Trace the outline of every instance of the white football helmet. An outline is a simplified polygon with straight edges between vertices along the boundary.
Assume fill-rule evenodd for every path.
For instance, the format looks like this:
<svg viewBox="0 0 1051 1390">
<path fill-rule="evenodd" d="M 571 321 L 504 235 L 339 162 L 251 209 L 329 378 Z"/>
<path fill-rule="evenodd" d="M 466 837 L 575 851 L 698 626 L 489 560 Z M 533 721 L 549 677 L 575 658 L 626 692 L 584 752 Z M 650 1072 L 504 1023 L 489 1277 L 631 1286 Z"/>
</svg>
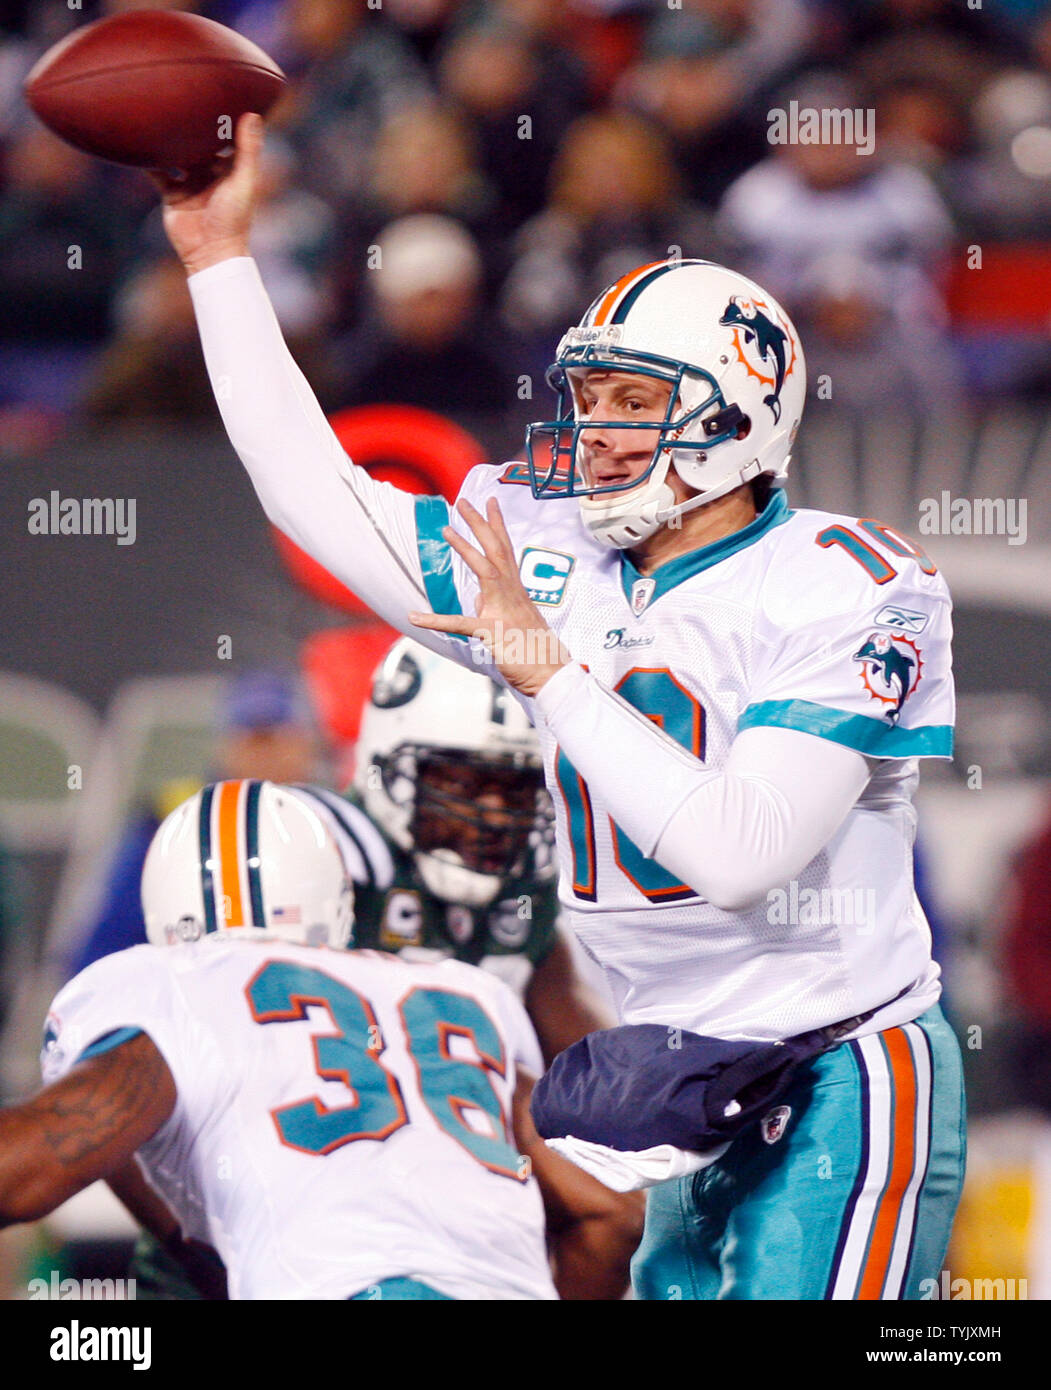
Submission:
<svg viewBox="0 0 1051 1390">
<path fill-rule="evenodd" d="M 634 547 L 670 521 L 760 476 L 785 477 L 805 398 L 805 363 L 797 332 L 780 305 L 755 283 L 724 267 L 702 260 L 672 259 L 643 266 L 622 277 L 594 300 L 581 321 L 563 337 L 547 380 L 559 394 L 559 419 L 529 425 L 526 444 L 532 491 L 537 498 L 578 496 L 585 526 L 601 543 L 618 548 Z M 583 429 L 655 429 L 654 422 L 590 420 L 582 409 L 580 391 L 589 370 L 630 371 L 672 383 L 668 407 L 650 465 L 637 479 L 591 486 L 578 457 L 578 442 Z M 678 504 L 666 480 L 670 467 L 698 495 Z"/>
<path fill-rule="evenodd" d="M 343 857 L 325 821 L 310 800 L 289 787 L 258 780 L 230 780 L 207 786 L 176 808 L 159 827 L 147 853 L 140 885 L 148 940 L 156 945 L 170 945 L 222 930 L 232 936 L 274 937 L 302 944 L 345 948 L 350 942 L 353 919 L 353 893 Z"/>
<path fill-rule="evenodd" d="M 354 784 L 368 813 L 399 847 L 411 851 L 424 885 L 442 900 L 477 909 L 493 902 L 506 880 L 522 875 L 553 876 L 553 811 L 544 784 L 539 741 L 520 704 L 506 689 L 479 672 L 472 672 L 404 637 L 395 644 L 376 670 L 360 728 Z"/>
</svg>

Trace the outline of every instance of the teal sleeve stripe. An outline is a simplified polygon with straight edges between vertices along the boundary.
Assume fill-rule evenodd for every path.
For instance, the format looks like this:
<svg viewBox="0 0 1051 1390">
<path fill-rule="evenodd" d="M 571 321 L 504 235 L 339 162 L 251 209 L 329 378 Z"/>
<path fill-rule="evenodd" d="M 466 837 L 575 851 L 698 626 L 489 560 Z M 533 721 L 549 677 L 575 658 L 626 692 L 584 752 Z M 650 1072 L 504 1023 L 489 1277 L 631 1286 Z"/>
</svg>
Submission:
<svg viewBox="0 0 1051 1390">
<path fill-rule="evenodd" d="M 87 1047 L 79 1056 L 77 1060 L 82 1061 L 94 1056 L 103 1054 L 133 1039 L 141 1034 L 142 1030 L 136 1027 L 124 1027 L 103 1035 Z"/>
<path fill-rule="evenodd" d="M 425 588 L 433 613 L 447 615 L 461 615 L 462 611 L 453 578 L 452 559 L 453 553 L 447 541 L 441 535 L 442 528 L 450 524 L 449 506 L 443 498 L 418 496 L 415 502 L 415 515 L 419 552 Z"/>
<path fill-rule="evenodd" d="M 914 757 L 929 756 L 951 758 L 953 749 L 953 729 L 951 725 L 927 726 L 911 729 L 889 726 L 877 719 L 827 707 L 805 700 L 764 701 L 748 706 L 738 720 L 738 732 L 751 727 L 770 726 L 798 730 L 842 744 L 869 756 L 882 757 Z"/>
</svg>

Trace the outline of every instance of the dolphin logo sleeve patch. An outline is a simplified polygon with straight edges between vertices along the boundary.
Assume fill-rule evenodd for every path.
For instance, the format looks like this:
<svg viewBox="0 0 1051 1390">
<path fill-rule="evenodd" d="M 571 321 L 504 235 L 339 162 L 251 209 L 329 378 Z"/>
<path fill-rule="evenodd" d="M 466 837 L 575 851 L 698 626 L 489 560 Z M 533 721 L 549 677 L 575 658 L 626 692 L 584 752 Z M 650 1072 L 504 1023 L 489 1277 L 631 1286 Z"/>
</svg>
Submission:
<svg viewBox="0 0 1051 1390">
<path fill-rule="evenodd" d="M 853 659 L 861 663 L 862 682 L 870 697 L 881 705 L 883 714 L 890 724 L 897 725 L 905 702 L 918 685 L 923 665 L 920 650 L 912 639 L 903 635 L 877 631 L 871 633 L 854 654 Z"/>
</svg>

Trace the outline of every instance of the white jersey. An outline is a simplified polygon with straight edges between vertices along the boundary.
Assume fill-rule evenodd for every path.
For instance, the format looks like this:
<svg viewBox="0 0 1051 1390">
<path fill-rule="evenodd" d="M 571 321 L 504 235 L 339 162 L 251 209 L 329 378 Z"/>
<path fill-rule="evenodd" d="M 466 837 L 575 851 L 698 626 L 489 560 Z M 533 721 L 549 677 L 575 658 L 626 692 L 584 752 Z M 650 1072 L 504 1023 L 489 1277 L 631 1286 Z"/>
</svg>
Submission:
<svg viewBox="0 0 1051 1390">
<path fill-rule="evenodd" d="M 524 464 L 472 469 L 461 491 L 484 514 L 486 498 L 498 497 L 528 593 L 576 660 L 588 670 L 601 768 L 585 781 L 558 745 L 559 719 L 536 718 L 557 815 L 561 896 L 570 924 L 606 973 L 623 1022 L 658 1022 L 726 1038 L 780 1038 L 878 1010 L 859 1030 L 869 1032 L 915 1019 L 940 997 L 939 971 L 930 958 L 930 932 L 915 897 L 911 866 L 917 757 L 951 757 L 954 708 L 950 663 L 950 602 L 943 580 L 912 543 L 880 523 L 810 511 L 794 513 L 779 490 L 752 525 L 641 576 L 627 553 L 601 546 L 585 529 L 574 499 L 533 500 Z M 190 277 L 208 367 L 228 431 L 272 520 L 389 622 L 466 665 L 479 655 L 477 645 L 411 627 L 409 610 L 474 613 L 478 583 L 440 533 L 449 524 L 475 544 L 467 524 L 440 498 L 416 498 L 373 480 L 349 463 L 286 349 L 251 260 L 236 258 Z M 685 760 L 703 777 L 722 774 L 733 745 L 761 731 L 792 730 L 813 736 L 814 782 L 820 787 L 834 744 L 872 760 L 873 774 L 844 821 L 801 873 L 746 911 L 723 911 L 650 857 L 681 792 L 675 780 Z M 647 719 L 645 756 L 627 756 L 601 702 Z M 619 826 L 637 800 L 649 807 L 667 779 L 669 801 L 633 841 Z"/>
<path fill-rule="evenodd" d="M 604 968 L 624 1022 L 658 1022 L 720 1037 L 778 1038 L 846 1019 L 897 999 L 861 1031 L 912 1019 L 936 1001 L 940 991 L 927 925 L 914 894 L 911 865 L 917 756 L 951 756 L 954 704 L 950 670 L 951 607 L 945 584 L 928 560 L 905 553 L 911 543 L 880 524 L 812 511 L 792 512 L 780 491 L 751 526 L 641 577 L 626 556 L 587 537 L 574 500 L 535 502 L 527 488 L 505 484 L 522 473 L 514 466 L 472 470 L 462 492 L 484 514 L 485 498 L 496 493 L 531 596 L 570 651 L 606 689 L 617 693 L 713 771 L 723 767 L 737 733 L 755 727 L 793 728 L 855 749 L 878 762 L 863 795 L 831 842 L 794 881 L 748 912 L 726 912 L 714 907 L 640 851 L 617 826 L 598 789 L 581 781 L 544 720 L 537 723 L 558 818 L 562 900 L 577 936 Z M 608 748 L 608 776 L 626 799 L 649 771 Z M 473 574 L 454 556 L 457 598 L 463 612 L 472 612 L 477 590 Z"/>
<path fill-rule="evenodd" d="M 519 1064 L 536 1073 L 543 1069 L 535 1034 L 520 1003 L 500 981 L 462 963 L 407 964 L 388 954 L 212 938 L 173 947 L 138 946 L 91 964 L 62 990 L 53 1004 L 43 1062 L 45 1081 L 57 1079 L 79 1058 L 141 1030 L 157 1045 L 174 1078 L 178 1098 L 170 1119 L 138 1152 L 149 1179 L 176 1213 L 187 1236 L 213 1244 L 227 1266 L 230 1296 L 236 1299 L 344 1299 L 393 1277 L 414 1277 L 457 1299 L 550 1299 L 556 1297 L 549 1271 L 541 1195 L 514 1143 L 509 1117 Z"/>
</svg>

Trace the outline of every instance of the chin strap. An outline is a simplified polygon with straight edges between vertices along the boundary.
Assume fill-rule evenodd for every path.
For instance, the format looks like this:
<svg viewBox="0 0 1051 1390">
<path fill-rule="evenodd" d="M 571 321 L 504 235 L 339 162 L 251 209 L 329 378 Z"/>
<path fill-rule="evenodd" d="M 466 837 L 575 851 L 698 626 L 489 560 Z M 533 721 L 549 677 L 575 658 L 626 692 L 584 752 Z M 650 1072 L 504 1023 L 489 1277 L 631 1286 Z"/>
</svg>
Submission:
<svg viewBox="0 0 1051 1390">
<path fill-rule="evenodd" d="M 681 517 L 728 494 L 744 484 L 753 480 L 763 472 L 759 460 L 754 460 L 736 474 L 716 487 L 697 494 L 686 501 L 658 513 L 656 519 L 664 525 L 674 518 Z"/>
<path fill-rule="evenodd" d="M 656 529 L 720 498 L 763 474 L 765 468 L 757 457 L 718 485 L 696 494 L 682 503 L 676 503 L 667 481 L 667 475 L 674 467 L 675 444 L 669 443 L 662 448 L 668 454 L 668 463 L 656 489 L 656 496 L 625 515 L 611 517 L 586 522 L 591 533 L 603 543 L 618 549 L 630 549 L 654 533 Z M 734 427 L 746 418 L 737 405 L 732 405 L 703 422 L 706 433 L 713 435 Z M 632 522 L 647 534 L 636 539 L 617 541 L 610 539 L 608 533 Z M 583 497 L 579 502 L 586 519 L 588 510 Z M 661 493 L 667 493 L 671 501 L 662 506 Z M 782 476 L 788 465 L 787 458 L 778 476 Z"/>
</svg>

